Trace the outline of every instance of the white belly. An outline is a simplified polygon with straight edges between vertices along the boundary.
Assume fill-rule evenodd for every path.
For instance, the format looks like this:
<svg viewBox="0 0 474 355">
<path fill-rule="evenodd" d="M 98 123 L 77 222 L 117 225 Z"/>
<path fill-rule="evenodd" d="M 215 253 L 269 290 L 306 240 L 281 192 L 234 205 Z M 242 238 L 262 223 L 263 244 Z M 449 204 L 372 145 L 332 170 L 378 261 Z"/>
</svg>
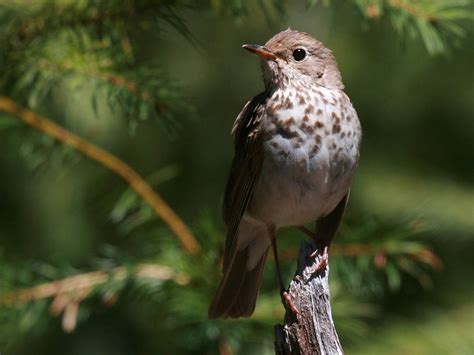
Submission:
<svg viewBox="0 0 474 355">
<path fill-rule="evenodd" d="M 278 111 L 279 114 L 267 115 L 265 125 L 265 137 L 264 142 L 265 160 L 251 200 L 247 212 L 251 216 L 266 223 L 275 223 L 278 227 L 289 225 L 301 225 L 315 220 L 330 213 L 344 196 L 350 187 L 357 163 L 360 137 L 360 126 L 356 114 L 346 96 L 340 91 L 323 90 L 324 103 L 321 96 L 312 102 L 313 110 L 307 111 L 308 102 Z M 347 107 L 345 114 L 340 105 Z M 335 117 L 332 112 L 338 112 Z"/>
</svg>

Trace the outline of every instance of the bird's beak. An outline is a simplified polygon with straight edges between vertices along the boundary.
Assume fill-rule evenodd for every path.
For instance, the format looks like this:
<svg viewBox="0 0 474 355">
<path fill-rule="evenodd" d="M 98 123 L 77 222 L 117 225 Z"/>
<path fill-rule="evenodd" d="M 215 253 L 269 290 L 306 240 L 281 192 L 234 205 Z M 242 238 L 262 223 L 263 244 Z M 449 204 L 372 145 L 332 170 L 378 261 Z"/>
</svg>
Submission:
<svg viewBox="0 0 474 355">
<path fill-rule="evenodd" d="M 263 59 L 275 60 L 277 58 L 275 54 L 273 53 L 268 49 L 263 46 L 259 45 L 251 44 L 245 44 L 241 47 L 243 48 L 258 55 L 259 56 Z"/>
</svg>

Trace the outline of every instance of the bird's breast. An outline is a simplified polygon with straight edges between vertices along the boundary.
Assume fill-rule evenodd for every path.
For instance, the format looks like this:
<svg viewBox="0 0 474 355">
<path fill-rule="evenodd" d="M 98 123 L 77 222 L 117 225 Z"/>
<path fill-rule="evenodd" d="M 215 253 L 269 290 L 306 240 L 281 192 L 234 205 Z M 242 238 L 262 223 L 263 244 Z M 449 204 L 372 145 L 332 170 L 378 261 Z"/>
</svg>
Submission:
<svg viewBox="0 0 474 355">
<path fill-rule="evenodd" d="M 294 225 L 307 223 L 331 212 L 349 189 L 358 159 L 361 132 L 358 117 L 348 98 L 342 90 L 331 90 L 320 87 L 306 90 L 288 89 L 275 91 L 268 101 L 262 123 L 265 157 L 261 173 L 248 212 L 263 220 L 281 225 Z"/>
</svg>

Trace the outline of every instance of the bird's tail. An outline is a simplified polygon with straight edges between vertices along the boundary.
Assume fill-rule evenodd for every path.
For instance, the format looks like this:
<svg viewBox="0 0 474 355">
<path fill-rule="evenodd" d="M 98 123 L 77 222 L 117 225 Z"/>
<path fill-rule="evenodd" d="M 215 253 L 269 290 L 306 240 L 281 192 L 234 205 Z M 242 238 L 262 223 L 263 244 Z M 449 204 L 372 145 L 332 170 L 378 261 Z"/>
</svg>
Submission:
<svg viewBox="0 0 474 355">
<path fill-rule="evenodd" d="M 209 319 L 224 318 L 232 317 L 230 318 L 249 317 L 254 311 L 264 266 L 269 244 L 269 240 L 267 234 L 255 233 L 256 230 L 251 231 L 250 234 L 246 234 L 248 227 L 241 224 L 239 233 L 240 243 L 245 242 L 246 246 L 240 250 L 237 250 L 235 256 L 224 272 L 222 279 L 211 303 L 208 313 Z"/>
</svg>

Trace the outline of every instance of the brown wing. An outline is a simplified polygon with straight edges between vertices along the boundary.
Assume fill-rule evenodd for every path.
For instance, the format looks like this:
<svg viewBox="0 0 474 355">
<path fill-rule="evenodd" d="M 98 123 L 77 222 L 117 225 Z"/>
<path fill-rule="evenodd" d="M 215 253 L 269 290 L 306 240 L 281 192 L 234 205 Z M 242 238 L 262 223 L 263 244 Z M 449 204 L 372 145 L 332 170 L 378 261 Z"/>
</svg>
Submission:
<svg viewBox="0 0 474 355">
<path fill-rule="evenodd" d="M 263 106 L 268 96 L 265 91 L 251 99 L 245 106 L 235 121 L 233 129 L 235 154 L 226 187 L 223 205 L 223 215 L 227 228 L 227 236 L 224 257 L 224 272 L 230 264 L 236 253 L 238 227 L 252 194 L 255 183 L 259 175 L 263 160 L 262 139 L 262 133 L 260 127 L 261 120 L 263 112 Z"/>
<path fill-rule="evenodd" d="M 326 216 L 318 220 L 316 224 L 316 234 L 318 242 L 322 248 L 330 246 L 335 236 L 341 222 L 343 218 L 349 197 L 350 191 L 349 190 L 345 196 L 342 199 L 335 208 L 335 209 Z"/>
</svg>

